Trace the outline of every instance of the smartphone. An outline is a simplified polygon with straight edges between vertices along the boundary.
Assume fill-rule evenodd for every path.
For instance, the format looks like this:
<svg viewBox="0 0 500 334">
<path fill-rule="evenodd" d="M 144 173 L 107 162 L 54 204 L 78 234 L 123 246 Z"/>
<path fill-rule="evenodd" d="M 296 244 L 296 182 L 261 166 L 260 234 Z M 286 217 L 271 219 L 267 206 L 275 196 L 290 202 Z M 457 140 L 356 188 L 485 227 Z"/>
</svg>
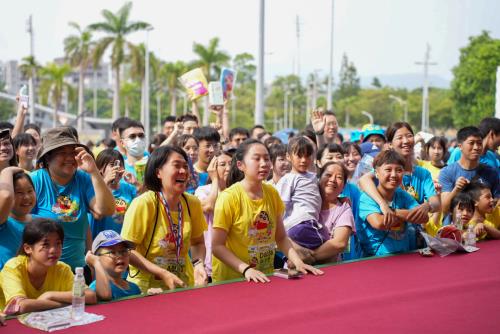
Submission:
<svg viewBox="0 0 500 334">
<path fill-rule="evenodd" d="M 297 271 L 298 270 L 290 269 L 286 269 L 283 268 L 279 269 L 275 269 L 274 273 L 273 277 L 274 276 L 287 279 L 295 279 L 302 278 L 303 274 L 302 273 Z"/>
</svg>

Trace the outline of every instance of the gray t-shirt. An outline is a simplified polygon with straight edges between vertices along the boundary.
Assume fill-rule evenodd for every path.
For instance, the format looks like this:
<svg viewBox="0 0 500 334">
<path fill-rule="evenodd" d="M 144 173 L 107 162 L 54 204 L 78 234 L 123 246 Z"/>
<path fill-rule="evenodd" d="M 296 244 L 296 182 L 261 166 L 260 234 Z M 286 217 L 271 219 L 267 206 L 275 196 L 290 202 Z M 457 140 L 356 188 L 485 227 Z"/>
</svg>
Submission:
<svg viewBox="0 0 500 334">
<path fill-rule="evenodd" d="M 307 172 L 303 174 L 291 172 L 282 177 L 277 184 L 276 187 L 285 205 L 284 225 L 287 230 L 300 223 L 305 221 L 312 220 L 318 221 L 322 202 L 315 174 Z"/>
</svg>

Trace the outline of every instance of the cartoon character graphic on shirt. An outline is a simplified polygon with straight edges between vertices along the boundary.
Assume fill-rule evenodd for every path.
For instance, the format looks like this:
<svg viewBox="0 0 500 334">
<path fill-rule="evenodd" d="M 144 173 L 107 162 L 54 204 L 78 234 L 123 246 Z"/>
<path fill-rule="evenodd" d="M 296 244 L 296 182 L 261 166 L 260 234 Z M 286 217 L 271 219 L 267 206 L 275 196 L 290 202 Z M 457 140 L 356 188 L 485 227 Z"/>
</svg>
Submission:
<svg viewBox="0 0 500 334">
<path fill-rule="evenodd" d="M 155 258 L 155 263 L 169 271 L 177 275 L 182 280 L 186 283 L 188 283 L 188 279 L 185 273 L 185 260 L 182 254 L 178 260 L 177 257 L 177 249 L 176 244 L 175 235 L 169 231 L 168 231 L 162 239 L 158 243 L 163 252 L 162 257 Z"/>
<path fill-rule="evenodd" d="M 118 224 L 123 224 L 124 216 L 128 206 L 128 203 L 122 198 L 115 198 L 115 212 L 112 216 L 113 221 Z"/>
<path fill-rule="evenodd" d="M 61 195 L 57 197 L 56 202 L 52 207 L 53 212 L 58 215 L 58 220 L 65 222 L 74 222 L 78 220 L 79 205 L 78 205 L 77 201 L 72 201 L 70 196 L 65 195 Z"/>
<path fill-rule="evenodd" d="M 269 214 L 265 211 L 261 211 L 256 217 L 254 221 L 249 225 L 248 236 L 253 240 L 248 248 L 250 265 L 254 266 L 260 270 L 267 270 L 272 263 L 274 256 L 275 243 L 272 239 L 273 224 L 270 219 Z"/>
</svg>

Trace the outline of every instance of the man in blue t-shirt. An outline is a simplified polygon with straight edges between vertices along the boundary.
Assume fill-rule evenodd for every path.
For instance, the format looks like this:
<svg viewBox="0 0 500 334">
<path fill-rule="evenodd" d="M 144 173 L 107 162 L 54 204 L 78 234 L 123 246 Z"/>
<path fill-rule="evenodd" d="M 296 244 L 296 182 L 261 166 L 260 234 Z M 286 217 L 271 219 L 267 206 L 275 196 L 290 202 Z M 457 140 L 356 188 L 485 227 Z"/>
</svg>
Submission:
<svg viewBox="0 0 500 334">
<path fill-rule="evenodd" d="M 493 117 L 487 117 L 481 121 L 479 127 L 478 127 L 481 132 L 483 137 L 482 142 L 482 150 L 479 162 L 487 165 L 493 168 L 500 173 L 500 161 L 495 153 L 500 145 L 500 119 Z M 452 151 L 448 160 L 448 165 L 449 165 L 460 160 L 461 156 L 461 150 L 456 148 Z"/>
<path fill-rule="evenodd" d="M 442 212 L 448 213 L 452 199 L 469 183 L 474 180 L 488 185 L 490 188 L 495 198 L 500 197 L 499 171 L 479 162 L 483 146 L 483 139 L 482 132 L 476 127 L 470 126 L 458 130 L 457 137 L 458 146 L 461 152 L 461 156 L 458 162 L 452 163 L 441 170 L 439 178 L 439 182 L 442 187 L 441 199 L 442 203 Z"/>
<path fill-rule="evenodd" d="M 85 263 L 85 254 L 87 235 L 89 229 L 87 213 L 91 210 L 96 214 L 104 216 L 114 214 L 115 204 L 112 193 L 107 187 L 87 147 L 79 143 L 67 127 L 59 127 L 48 130 L 43 136 L 42 145 L 38 160 L 42 167 L 31 174 L 36 194 L 37 202 L 31 213 L 54 220 L 63 227 L 65 238 L 63 245 L 61 260 L 72 267 L 83 267 Z"/>
</svg>

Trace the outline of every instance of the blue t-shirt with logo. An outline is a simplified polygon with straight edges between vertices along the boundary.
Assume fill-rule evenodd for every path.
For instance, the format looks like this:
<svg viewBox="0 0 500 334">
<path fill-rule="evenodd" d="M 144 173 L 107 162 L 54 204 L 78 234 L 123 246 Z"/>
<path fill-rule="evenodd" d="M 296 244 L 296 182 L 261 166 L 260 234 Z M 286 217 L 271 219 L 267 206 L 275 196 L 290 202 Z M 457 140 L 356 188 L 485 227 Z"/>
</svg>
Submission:
<svg viewBox="0 0 500 334">
<path fill-rule="evenodd" d="M 350 201 L 356 227 L 356 229 L 359 224 L 359 204 L 361 193 L 360 189 L 354 184 L 348 181 L 345 185 L 340 197 L 346 197 L 350 199 Z M 353 233 L 350 237 L 349 241 L 349 245 L 342 255 L 342 260 L 351 260 L 359 258 L 363 256 L 363 255 L 359 248 L 359 244 L 357 236 Z"/>
<path fill-rule="evenodd" d="M 484 164 L 479 164 L 476 168 L 468 170 L 463 168 L 457 161 L 443 168 L 440 173 L 439 178 L 439 182 L 442 187 L 442 192 L 451 192 L 454 188 L 457 179 L 462 176 L 471 182 L 472 180 L 486 184 L 490 188 L 493 195 L 496 199 L 500 197 L 500 188 L 498 171 Z"/>
<path fill-rule="evenodd" d="M 93 240 L 101 232 L 105 230 L 114 230 L 120 235 L 123 224 L 124 215 L 130 204 L 137 194 L 136 188 L 123 180 L 120 180 L 118 189 L 111 191 L 115 200 L 115 213 L 111 216 L 106 216 L 101 219 L 95 219 L 90 211 L 88 215 Z"/>
<path fill-rule="evenodd" d="M 480 163 L 485 164 L 495 169 L 500 172 L 500 163 L 497 157 L 493 151 L 489 150 L 487 150 L 485 154 L 481 156 L 479 161 Z M 451 153 L 447 163 L 449 165 L 458 161 L 459 161 L 462 155 L 461 150 L 457 148 L 455 148 Z"/>
<path fill-rule="evenodd" d="M 17 220 L 11 217 L 8 217 L 7 221 L 0 225 L 0 271 L 7 261 L 12 258 L 15 257 L 17 252 L 21 245 L 23 230 L 24 232 L 24 223 Z"/>
<path fill-rule="evenodd" d="M 48 218 L 54 220 L 62 226 L 64 231 L 64 239 L 61 260 L 73 268 L 85 266 L 85 254 L 87 231 L 89 227 L 88 216 L 90 202 L 94 199 L 95 194 L 90 175 L 83 171 L 78 169 L 69 183 L 63 186 L 55 183 L 51 178 L 46 168 L 34 171 L 31 175 L 35 188 L 37 198 L 37 202 L 32 213 L 44 218 Z"/>
<path fill-rule="evenodd" d="M 408 223 L 404 223 L 399 226 L 393 227 L 390 231 L 382 230 L 378 230 L 372 227 L 367 220 L 368 216 L 375 213 L 382 214 L 380 207 L 368 194 L 362 192 L 360 197 L 359 212 L 359 216 L 361 224 L 357 228 L 357 235 L 365 256 L 381 255 L 402 252 L 406 252 L 410 250 L 410 236 L 408 233 Z M 394 209 L 411 209 L 419 205 L 414 198 L 402 189 L 397 188 L 394 194 L 390 207 Z"/>
<path fill-rule="evenodd" d="M 141 294 L 141 290 L 139 288 L 135 283 L 128 281 L 127 280 L 129 287 L 128 289 L 124 289 L 115 285 L 114 283 L 110 281 L 109 283 L 111 288 L 112 296 L 112 300 L 114 300 L 118 299 L 135 295 L 139 295 Z M 94 291 L 96 291 L 96 282 L 95 280 L 90 284 L 89 288 L 93 290 Z"/>
</svg>

